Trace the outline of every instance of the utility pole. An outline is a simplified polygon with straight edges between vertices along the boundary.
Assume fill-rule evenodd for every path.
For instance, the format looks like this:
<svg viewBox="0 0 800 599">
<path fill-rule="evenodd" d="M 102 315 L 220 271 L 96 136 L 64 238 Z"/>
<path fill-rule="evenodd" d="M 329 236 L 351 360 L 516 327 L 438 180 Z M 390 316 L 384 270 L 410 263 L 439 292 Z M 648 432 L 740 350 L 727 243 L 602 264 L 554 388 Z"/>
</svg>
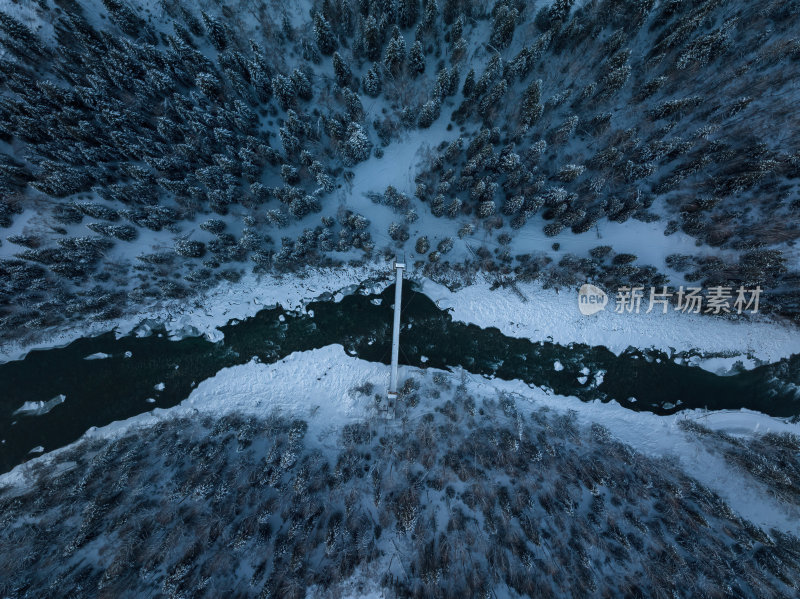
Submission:
<svg viewBox="0 0 800 599">
<path fill-rule="evenodd" d="M 396 275 L 396 283 L 394 309 L 391 363 L 391 370 L 389 390 L 387 394 L 388 402 L 388 410 L 393 414 L 397 397 L 398 371 L 399 345 L 402 289 L 403 272 L 406 267 L 403 257 L 398 254 L 393 265 Z"/>
</svg>

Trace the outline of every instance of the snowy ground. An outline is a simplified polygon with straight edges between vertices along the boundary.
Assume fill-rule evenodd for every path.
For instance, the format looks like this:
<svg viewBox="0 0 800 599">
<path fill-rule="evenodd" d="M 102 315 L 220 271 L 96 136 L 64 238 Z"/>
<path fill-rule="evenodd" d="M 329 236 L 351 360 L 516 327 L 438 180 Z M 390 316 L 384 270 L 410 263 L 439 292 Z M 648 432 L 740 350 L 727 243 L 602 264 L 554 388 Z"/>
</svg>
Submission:
<svg viewBox="0 0 800 599">
<path fill-rule="evenodd" d="M 578 293 L 572 289 L 546 290 L 536 283 L 517 285 L 527 301 L 509 289 L 490 291 L 491 281 L 485 280 L 452 292 L 445 287 L 426 279 L 421 279 L 422 291 L 444 309 L 451 309 L 454 320 L 475 324 L 483 328 L 496 327 L 507 336 L 537 340 L 550 340 L 558 344 L 583 343 L 593 346 L 604 345 L 618 355 L 630 346 L 642 349 L 654 348 L 668 353 L 697 351 L 703 354 L 722 354 L 726 356 L 692 362 L 713 372 L 727 369 L 739 360 L 747 368 L 756 365 L 755 360 L 773 362 L 800 352 L 800 335 L 796 329 L 756 315 L 748 320 L 734 321 L 706 315 L 685 314 L 671 310 L 665 315 L 660 312 L 615 314 L 612 297 L 604 311 L 585 317 L 578 310 Z"/>
<path fill-rule="evenodd" d="M 292 354 L 278 363 L 267 365 L 255 361 L 223 370 L 200 384 L 185 401 L 172 409 L 160 409 L 86 432 L 86 436 L 116 437 L 133 427 L 148 426 L 165 419 L 201 413 L 219 416 L 231 412 L 264 415 L 276 410 L 306 419 L 309 425 L 307 440 L 320 446 L 333 446 L 337 432 L 345 423 L 367 417 L 377 417 L 374 397 L 353 390 L 368 381 L 374 384 L 375 393 L 382 393 L 388 383 L 389 370 L 385 365 L 371 363 L 346 355 L 341 345 L 334 345 L 316 350 Z M 679 419 L 695 419 L 707 427 L 743 436 L 758 432 L 790 432 L 800 435 L 800 425 L 748 411 L 708 413 L 698 409 L 666 417 L 628 410 L 615 403 L 583 402 L 575 398 L 552 395 L 519 381 L 490 380 L 460 370 L 450 375 L 455 383 L 463 382 L 475 397 L 493 397 L 502 392 L 515 394 L 518 406 L 547 407 L 556 410 L 575 410 L 582 424 L 597 422 L 608 428 L 613 435 L 647 455 L 676 457 L 686 472 L 716 492 L 740 515 L 765 528 L 774 527 L 800 536 L 800 508 L 777 502 L 760 484 L 731 469 L 721 456 L 712 454 L 678 427 Z M 32 465 L 64 450 L 57 450 L 20 466 L 0 477 L 0 485 L 25 483 Z M 428 380 L 441 371 L 403 367 L 400 376 Z"/>
</svg>

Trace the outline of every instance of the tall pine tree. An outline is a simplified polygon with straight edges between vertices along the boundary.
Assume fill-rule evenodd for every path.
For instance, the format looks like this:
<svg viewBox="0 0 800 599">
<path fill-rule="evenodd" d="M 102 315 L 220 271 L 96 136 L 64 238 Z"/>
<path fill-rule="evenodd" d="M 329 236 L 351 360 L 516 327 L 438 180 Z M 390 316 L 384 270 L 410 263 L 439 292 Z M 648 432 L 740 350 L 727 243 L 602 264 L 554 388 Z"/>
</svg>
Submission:
<svg viewBox="0 0 800 599">
<path fill-rule="evenodd" d="M 350 85 L 352 78 L 352 71 L 348 65 L 338 52 L 334 52 L 333 57 L 333 65 L 335 77 L 338 85 L 344 88 Z"/>
<path fill-rule="evenodd" d="M 404 37 L 397 27 L 395 26 L 385 54 L 384 63 L 391 72 L 396 74 L 401 70 L 404 63 L 406 50 Z"/>
<path fill-rule="evenodd" d="M 419 9 L 419 0 L 400 0 L 400 8 L 398 21 L 401 27 L 406 28 L 412 28 L 418 19 Z"/>
<path fill-rule="evenodd" d="M 417 39 L 412 46 L 408 56 L 408 68 L 413 78 L 425 71 L 425 58 L 421 42 Z"/>
<path fill-rule="evenodd" d="M 315 12 L 313 17 L 315 38 L 318 48 L 323 55 L 331 55 L 338 47 L 338 42 L 333 32 L 329 23 L 320 12 Z"/>
</svg>

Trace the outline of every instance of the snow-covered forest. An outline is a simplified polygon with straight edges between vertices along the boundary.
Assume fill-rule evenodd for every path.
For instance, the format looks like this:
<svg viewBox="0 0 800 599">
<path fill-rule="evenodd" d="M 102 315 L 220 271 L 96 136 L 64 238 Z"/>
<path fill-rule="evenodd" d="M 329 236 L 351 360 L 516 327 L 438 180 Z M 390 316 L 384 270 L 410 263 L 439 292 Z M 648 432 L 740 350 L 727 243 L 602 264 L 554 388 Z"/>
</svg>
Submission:
<svg viewBox="0 0 800 599">
<path fill-rule="evenodd" d="M 800 127 L 800 0 L 0 0 L 0 389 L 0 515 L 0 597 L 46 597 L 704 597 L 783 598 L 800 594 L 800 422 L 793 393 L 800 398 Z M 612 296 L 619 287 L 760 289 L 760 314 L 683 314 L 672 295 L 656 313 L 579 312 L 574 292 L 585 282 Z M 386 407 L 391 311 L 401 320 L 399 401 Z M 389 301 L 397 254 L 416 286 Z M 658 389 L 658 403 L 631 389 Z"/>
<path fill-rule="evenodd" d="M 785 1 L 629 0 L 530 2 L 519 0 L 340 0 L 281 2 L 189 0 L 8 0 L 0 9 L 0 333 L 6 340 L 90 320 L 107 321 L 163 299 L 198 297 L 218 282 L 237 281 L 247 272 L 294 272 L 309 265 L 362 263 L 403 249 L 421 273 L 452 286 L 465 283 L 479 269 L 503 280 L 539 281 L 546 287 L 571 287 L 588 280 L 607 286 L 689 284 L 764 287 L 762 310 L 794 319 L 798 316 L 798 230 L 800 145 L 793 117 L 800 58 L 798 3 Z"/>
<path fill-rule="evenodd" d="M 579 423 L 575 412 L 550 409 L 505 392 L 488 392 L 466 379 L 441 372 L 406 378 L 395 422 L 373 417 L 383 390 L 367 380 L 343 394 L 362 416 L 343 418 L 342 398 L 325 384 L 320 413 L 304 421 L 297 410 L 264 416 L 264 408 L 297 401 L 296 393 L 276 380 L 269 396 L 245 395 L 246 412 L 229 407 L 230 380 L 220 381 L 216 405 L 196 404 L 200 411 L 126 429 L 119 434 L 85 439 L 49 459 L 29 466 L 27 484 L 8 483 L 0 492 L 1 594 L 16 597 L 157 596 L 180 597 L 376 597 L 793 597 L 800 579 L 800 540 L 778 529 L 765 530 L 742 518 L 716 493 L 683 472 L 677 460 L 647 456 L 617 440 L 605 426 Z M 784 506 L 797 505 L 799 437 L 782 432 L 758 436 L 746 447 L 733 437 L 685 419 L 686 434 L 720 446 L 726 463 L 741 476 L 741 494 L 750 475 Z M 328 352 L 296 361 L 311 372 Z M 769 467 L 778 460 L 784 467 L 778 474 Z"/>
</svg>

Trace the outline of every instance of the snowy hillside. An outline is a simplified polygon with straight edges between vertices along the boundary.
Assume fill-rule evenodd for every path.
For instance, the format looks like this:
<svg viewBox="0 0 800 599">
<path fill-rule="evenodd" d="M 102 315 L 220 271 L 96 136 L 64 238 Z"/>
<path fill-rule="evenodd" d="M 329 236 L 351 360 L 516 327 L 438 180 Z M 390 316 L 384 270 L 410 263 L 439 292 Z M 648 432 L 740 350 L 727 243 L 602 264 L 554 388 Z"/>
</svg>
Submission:
<svg viewBox="0 0 800 599">
<path fill-rule="evenodd" d="M 573 288 L 588 279 L 610 290 L 622 285 L 762 286 L 762 311 L 796 319 L 798 312 L 798 230 L 800 145 L 793 123 L 798 68 L 798 8 L 794 2 L 722 2 L 718 0 L 625 0 L 540 2 L 457 0 L 328 0 L 311 2 L 63 0 L 8 0 L 0 12 L 0 337 L 27 339 L 89 321 L 108 322 L 168 299 L 186 299 L 248 274 L 294 272 L 305 267 L 371 261 L 403 249 L 421 273 L 452 286 L 470 282 L 477 269 L 503 280 L 538 281 L 547 288 Z"/>
<path fill-rule="evenodd" d="M 497 596 L 708 596 L 785 597 L 795 594 L 800 564 L 797 536 L 797 426 L 766 418 L 661 418 L 606 406 L 577 414 L 568 398 L 555 398 L 508 383 L 500 390 L 469 374 L 407 370 L 396 420 L 376 418 L 386 369 L 345 355 L 340 345 L 291 356 L 275 366 L 251 363 L 226 370 L 202 384 L 181 406 L 94 431 L 77 443 L 0 476 L 3 595 L 24 597 L 133 595 L 293 597 L 386 596 L 410 597 Z M 777 459 L 786 465 L 778 478 L 760 466 Z"/>
</svg>

